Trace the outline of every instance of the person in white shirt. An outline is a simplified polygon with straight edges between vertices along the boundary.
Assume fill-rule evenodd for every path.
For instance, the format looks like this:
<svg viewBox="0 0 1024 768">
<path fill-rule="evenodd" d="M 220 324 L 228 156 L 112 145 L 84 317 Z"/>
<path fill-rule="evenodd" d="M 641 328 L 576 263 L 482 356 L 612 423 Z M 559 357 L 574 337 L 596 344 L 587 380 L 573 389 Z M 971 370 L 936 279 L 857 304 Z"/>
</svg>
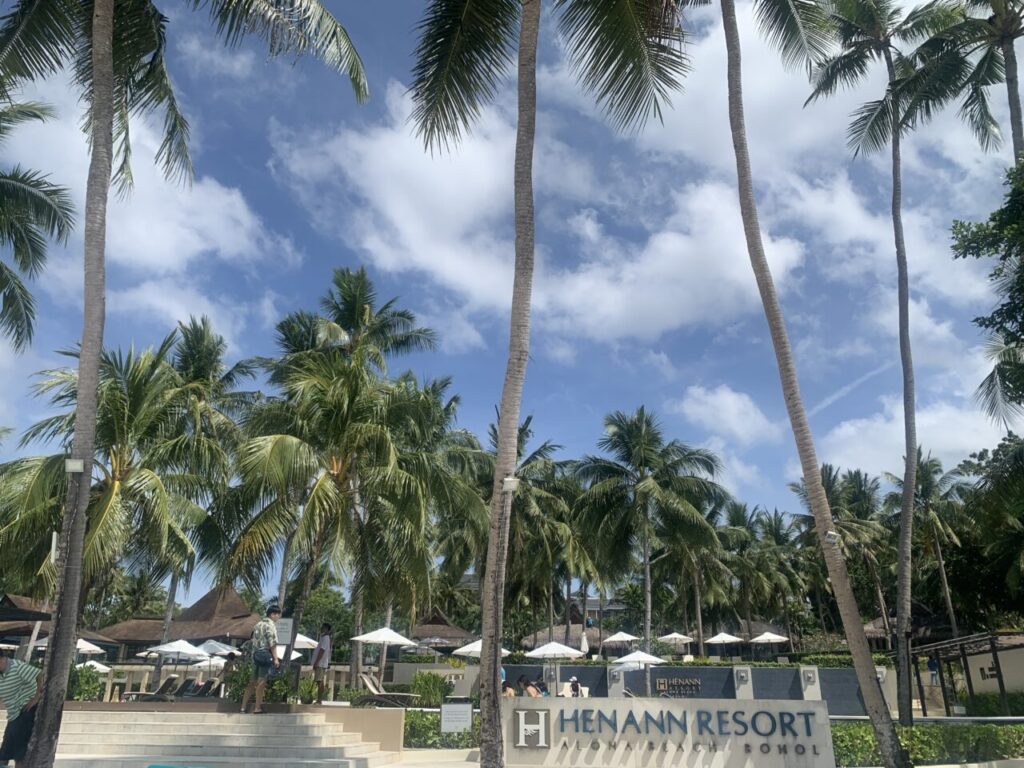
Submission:
<svg viewBox="0 0 1024 768">
<path fill-rule="evenodd" d="M 317 703 L 322 705 L 325 688 L 327 670 L 331 662 L 332 650 L 332 643 L 331 636 L 332 628 L 329 623 L 323 623 L 320 629 L 319 641 L 313 655 L 312 664 L 314 675 L 318 690 Z"/>
</svg>

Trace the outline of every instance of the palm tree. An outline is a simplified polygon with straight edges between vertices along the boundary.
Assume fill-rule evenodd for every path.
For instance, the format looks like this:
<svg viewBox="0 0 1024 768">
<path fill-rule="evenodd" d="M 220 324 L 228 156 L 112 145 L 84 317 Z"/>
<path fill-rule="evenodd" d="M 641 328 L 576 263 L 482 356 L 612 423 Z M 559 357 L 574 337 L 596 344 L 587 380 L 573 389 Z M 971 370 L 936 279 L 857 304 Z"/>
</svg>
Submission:
<svg viewBox="0 0 1024 768">
<path fill-rule="evenodd" d="M 908 759 L 899 746 L 898 738 L 875 675 L 874 666 L 845 563 L 837 549 L 825 538 L 832 528 L 832 516 L 820 480 L 818 459 L 802 399 L 787 330 L 764 249 L 756 205 L 746 132 L 742 91 L 741 52 L 734 0 L 720 0 L 726 43 L 729 117 L 736 162 L 740 208 L 748 253 L 759 290 L 773 344 L 784 397 L 799 456 L 810 505 L 821 541 L 821 547 L 836 596 L 867 712 L 873 724 L 883 760 L 888 768 L 908 765 Z M 828 37 L 820 18 L 821 8 L 813 3 L 794 4 L 772 0 L 759 0 L 755 7 L 763 28 L 781 51 L 785 61 L 795 63 L 819 59 L 827 49 Z"/>
<path fill-rule="evenodd" d="M 957 468 L 944 473 L 941 461 L 929 453 L 926 457 L 919 446 L 916 456 L 917 470 L 917 486 L 914 496 L 914 503 L 918 534 L 918 548 L 934 557 L 939 575 L 942 594 L 953 637 L 959 637 L 959 629 L 953 606 L 942 547 L 945 542 L 959 547 L 959 540 L 954 525 L 962 508 L 962 498 L 968 486 Z M 888 473 L 886 478 L 900 490 L 887 496 L 886 505 L 893 510 L 898 495 L 902 493 L 901 479 Z"/>
<path fill-rule="evenodd" d="M 157 155 L 168 177 L 189 179 L 188 125 L 178 107 L 164 61 L 166 20 L 150 0 L 74 2 L 67 0 L 18 0 L 0 23 L 0 80 L 6 82 L 42 78 L 73 65 L 87 104 L 91 154 L 85 201 L 83 327 L 79 364 L 79 395 L 71 458 L 83 462 L 83 470 L 71 480 L 61 533 L 62 577 L 58 585 L 51 648 L 47 656 L 46 685 L 27 761 L 41 768 L 52 766 L 74 644 L 80 592 L 79 574 L 91 477 L 96 415 L 96 398 L 105 316 L 105 235 L 107 202 L 112 177 L 124 191 L 131 185 L 129 115 L 164 108 L 164 138 Z M 230 45 L 252 33 L 267 41 L 271 55 L 311 52 L 333 68 L 348 74 L 359 99 L 366 96 L 365 72 L 346 31 L 317 0 L 191 0 L 192 8 L 207 7 L 216 27 Z M 114 173 L 115 149 L 119 163 Z"/>
<path fill-rule="evenodd" d="M 914 92 L 908 102 L 906 81 L 914 82 L 914 71 L 908 67 L 913 58 L 904 55 L 896 45 L 921 41 L 952 26 L 957 12 L 952 6 L 936 1 L 901 14 L 901 8 L 890 0 L 838 0 L 829 7 L 829 16 L 840 51 L 818 62 L 812 74 L 813 91 L 807 103 L 834 93 L 841 86 L 852 86 L 865 78 L 873 62 L 883 62 L 887 75 L 887 90 L 881 99 L 869 102 L 858 109 L 849 130 L 849 142 L 854 151 L 890 148 L 892 184 L 891 212 L 897 268 L 897 281 L 899 338 L 903 383 L 905 462 L 897 566 L 897 662 L 900 721 L 907 726 L 910 722 L 911 683 L 907 649 L 911 605 L 913 514 L 917 441 L 914 375 L 909 324 L 909 281 L 902 215 L 901 139 L 917 118 L 930 116 L 930 109 L 944 101 L 945 95 L 930 99 Z M 982 88 L 971 90 L 975 105 L 980 108 L 981 119 L 973 119 L 969 109 L 965 115 L 985 145 L 995 131 Z M 927 87 L 916 90 L 927 93 Z M 926 65 L 925 74 L 932 74 Z"/>
<path fill-rule="evenodd" d="M 483 651 L 481 657 L 482 766 L 500 768 L 504 763 L 500 731 L 500 641 L 502 630 L 508 506 L 501 490 L 505 480 L 514 474 L 522 393 L 528 357 L 535 233 L 532 171 L 536 115 L 536 59 L 542 0 L 431 0 L 421 25 L 413 77 L 414 119 L 428 148 L 446 146 L 475 122 L 483 106 L 494 97 L 512 59 L 513 46 L 518 42 L 517 81 L 518 105 L 514 177 L 515 260 L 508 358 L 500 403 L 499 448 L 492 485 L 487 580 L 483 595 Z M 686 69 L 675 3 L 658 0 L 600 4 L 575 0 L 555 0 L 567 48 L 582 84 L 621 126 L 638 126 L 659 109 Z"/>
<path fill-rule="evenodd" d="M 600 519 L 596 533 L 639 547 L 644 595 L 643 648 L 649 653 L 652 634 L 651 605 L 651 555 L 657 527 L 686 526 L 694 542 L 709 542 L 715 535 L 701 511 L 705 503 L 726 494 L 712 479 L 720 469 L 719 459 L 710 451 L 691 447 L 677 440 L 666 441 L 657 418 L 642 405 L 634 414 L 615 412 L 605 417 L 604 435 L 598 442 L 598 447 L 610 456 L 585 456 L 575 465 L 575 472 L 588 486 L 581 503 L 591 508 Z"/>
<path fill-rule="evenodd" d="M 11 248 L 13 268 L 0 261 L 0 333 L 10 339 L 15 349 L 22 350 L 31 342 L 35 315 L 34 300 L 19 274 L 29 277 L 37 276 L 46 262 L 46 238 L 51 237 L 61 243 L 66 242 L 73 225 L 73 208 L 67 190 L 50 182 L 48 177 L 36 171 L 16 167 L 0 171 L 0 246 Z M 0 144 L 17 125 L 30 121 L 42 121 L 54 115 L 48 106 L 32 102 L 8 103 L 0 109 Z"/>
</svg>

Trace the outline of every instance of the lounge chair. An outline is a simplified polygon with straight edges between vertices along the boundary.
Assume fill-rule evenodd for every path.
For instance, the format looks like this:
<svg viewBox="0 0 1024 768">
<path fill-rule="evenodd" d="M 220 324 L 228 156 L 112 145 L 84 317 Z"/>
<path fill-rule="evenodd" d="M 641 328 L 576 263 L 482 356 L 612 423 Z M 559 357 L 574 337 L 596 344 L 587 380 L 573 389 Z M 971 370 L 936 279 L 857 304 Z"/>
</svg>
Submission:
<svg viewBox="0 0 1024 768">
<path fill-rule="evenodd" d="M 218 678 L 211 678 L 203 683 L 203 685 L 191 692 L 184 694 L 184 698 L 205 698 L 210 697 L 216 694 L 216 690 L 220 682 Z"/>
<path fill-rule="evenodd" d="M 355 698 L 352 702 L 352 706 L 356 707 L 375 706 L 385 708 L 399 708 L 411 706 L 420 698 L 418 694 L 390 693 L 383 689 L 371 675 L 362 672 L 359 677 L 370 693 Z"/>
<path fill-rule="evenodd" d="M 162 682 L 159 688 L 155 692 L 137 691 L 124 692 L 121 697 L 122 701 L 130 701 L 137 700 L 139 696 L 162 695 L 168 694 L 175 684 L 179 676 L 176 674 L 170 674 Z"/>
<path fill-rule="evenodd" d="M 188 678 L 172 693 L 163 693 L 143 694 L 136 697 L 135 701 L 146 702 L 172 702 L 179 698 L 186 697 L 196 688 L 196 678 Z"/>
</svg>

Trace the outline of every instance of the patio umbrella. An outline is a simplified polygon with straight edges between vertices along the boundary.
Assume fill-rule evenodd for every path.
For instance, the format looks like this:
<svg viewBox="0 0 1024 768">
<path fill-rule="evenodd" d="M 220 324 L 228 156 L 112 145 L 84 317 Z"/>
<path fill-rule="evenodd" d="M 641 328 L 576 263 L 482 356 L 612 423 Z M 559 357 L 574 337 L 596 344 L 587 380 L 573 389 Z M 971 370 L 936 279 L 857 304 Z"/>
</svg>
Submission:
<svg viewBox="0 0 1024 768">
<path fill-rule="evenodd" d="M 680 644 L 693 642 L 693 638 L 689 636 L 675 632 L 657 638 L 662 642 Z"/>
<path fill-rule="evenodd" d="M 83 639 L 80 638 L 76 640 L 76 652 L 85 655 L 101 655 L 105 653 L 103 649 Z M 48 637 L 36 642 L 35 649 L 45 650 L 48 646 Z"/>
<path fill-rule="evenodd" d="M 351 640 L 368 644 L 377 644 L 382 646 L 381 650 L 379 670 L 379 680 L 382 685 L 386 661 L 387 645 L 414 646 L 415 642 L 386 627 L 382 627 L 374 631 L 350 638 Z"/>
<path fill-rule="evenodd" d="M 644 665 L 663 664 L 667 662 L 663 659 L 641 651 L 636 651 L 616 660 L 615 665 L 626 664 L 640 664 Z"/>
<path fill-rule="evenodd" d="M 770 632 L 765 632 L 749 641 L 753 644 L 771 644 L 787 642 L 789 638 Z"/>
<path fill-rule="evenodd" d="M 482 640 L 478 640 L 452 651 L 453 655 L 475 658 L 480 658 L 482 650 Z M 502 647 L 501 652 L 502 657 L 508 656 L 511 652 Z"/>
<path fill-rule="evenodd" d="M 203 650 L 182 639 L 167 643 L 151 647 L 145 650 L 147 653 L 156 654 L 162 656 L 179 660 L 189 661 L 208 658 L 210 654 Z"/>
<path fill-rule="evenodd" d="M 286 645 L 276 645 L 277 654 L 279 659 L 283 658 L 286 649 Z M 293 649 L 290 658 L 291 662 L 302 657 L 302 654 Z"/>
<path fill-rule="evenodd" d="M 705 641 L 706 644 L 723 644 L 742 643 L 741 638 L 736 637 L 724 632 L 722 632 Z"/>
<path fill-rule="evenodd" d="M 231 653 L 238 653 L 238 649 L 220 642 L 209 639 L 197 647 L 211 656 L 225 656 Z"/>
<path fill-rule="evenodd" d="M 101 674 L 105 674 L 110 672 L 111 668 L 94 660 L 89 660 L 87 661 L 76 665 L 77 668 L 90 668 Z"/>
<path fill-rule="evenodd" d="M 0 643 L 0 650 L 16 650 L 19 646 L 15 644 Z"/>
<path fill-rule="evenodd" d="M 628 633 L 620 631 L 605 639 L 604 644 L 626 644 L 638 640 L 641 639 Z"/>
<path fill-rule="evenodd" d="M 583 655 L 581 651 L 556 642 L 551 642 L 525 654 L 527 657 L 531 658 L 551 660 L 556 659 L 572 659 L 577 658 Z"/>
<path fill-rule="evenodd" d="M 301 633 L 297 633 L 296 639 L 293 648 L 301 650 L 306 650 L 315 649 L 318 645 L 318 641 L 306 636 Z"/>
<path fill-rule="evenodd" d="M 209 671 L 222 669 L 226 663 L 226 659 L 222 656 L 212 655 L 209 657 L 189 665 L 190 668 L 206 670 Z"/>
</svg>

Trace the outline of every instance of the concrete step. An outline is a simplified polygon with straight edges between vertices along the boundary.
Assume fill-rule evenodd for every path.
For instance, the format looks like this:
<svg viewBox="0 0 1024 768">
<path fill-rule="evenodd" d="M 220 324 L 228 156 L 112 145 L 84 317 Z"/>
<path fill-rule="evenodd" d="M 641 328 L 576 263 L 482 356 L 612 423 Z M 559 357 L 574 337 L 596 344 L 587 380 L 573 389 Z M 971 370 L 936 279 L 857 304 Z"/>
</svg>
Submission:
<svg viewBox="0 0 1024 768">
<path fill-rule="evenodd" d="M 205 756 L 199 759 L 191 756 L 171 755 L 157 758 L 147 755 L 121 755 L 113 758 L 108 755 L 92 755 L 58 756 L 55 762 L 55 768 L 149 768 L 154 765 L 169 766 L 176 768 L 377 768 L 397 762 L 397 753 L 381 753 L 373 755 L 348 759 L 308 760 L 296 758 L 246 759 L 218 756 Z"/>
<path fill-rule="evenodd" d="M 229 757 L 261 759 L 294 757 L 298 759 L 315 760 L 348 758 L 371 754 L 377 751 L 377 745 L 359 743 L 348 745 L 328 746 L 313 742 L 301 744 L 255 745 L 244 743 L 236 745 L 195 744 L 178 739 L 176 743 L 153 744 L 146 737 L 115 742 L 108 741 L 84 744 L 67 744 L 61 739 L 58 743 L 57 753 L 71 755 L 84 753 L 114 756 L 144 752 L 153 756 L 174 755 L 201 757 L 212 754 Z"/>
<path fill-rule="evenodd" d="M 92 711 L 70 710 L 63 712 L 63 722 L 91 722 L 102 719 L 130 717 L 132 722 L 141 724 L 154 722 L 171 723 L 222 723 L 239 724 L 252 723 L 256 717 L 261 723 L 286 725 L 299 724 L 324 724 L 326 715 L 319 713 L 265 713 L 261 715 L 245 714 L 237 712 L 228 713 L 218 712 L 192 712 L 167 710 L 174 704 L 163 704 L 164 710 L 156 711 L 139 710 L 126 708 L 122 711 Z"/>
<path fill-rule="evenodd" d="M 177 723 L 153 722 L 141 726 L 122 717 L 116 718 L 97 718 L 92 720 L 64 721 L 61 730 L 62 734 L 91 733 L 137 733 L 142 731 L 148 734 L 168 734 L 219 733 L 235 735 L 257 735 L 266 734 L 278 737 L 307 738 L 324 737 L 345 731 L 341 723 L 304 724 L 283 724 L 254 717 L 244 723 L 221 723 L 217 722 Z"/>
<path fill-rule="evenodd" d="M 168 746 L 175 747 L 182 744 L 213 749 L 220 747 L 304 747 L 314 745 L 321 745 L 334 747 L 361 744 L 359 735 L 342 731 L 308 737 L 297 736 L 296 734 L 239 733 L 201 731 L 193 733 L 174 732 L 166 733 L 155 733 L 149 730 L 142 734 L 136 731 L 113 732 L 97 729 L 90 732 L 69 732 L 62 730 L 59 741 L 61 746 L 68 749 L 84 745 L 125 745 Z M 77 751 L 91 751 L 83 748 Z"/>
</svg>

